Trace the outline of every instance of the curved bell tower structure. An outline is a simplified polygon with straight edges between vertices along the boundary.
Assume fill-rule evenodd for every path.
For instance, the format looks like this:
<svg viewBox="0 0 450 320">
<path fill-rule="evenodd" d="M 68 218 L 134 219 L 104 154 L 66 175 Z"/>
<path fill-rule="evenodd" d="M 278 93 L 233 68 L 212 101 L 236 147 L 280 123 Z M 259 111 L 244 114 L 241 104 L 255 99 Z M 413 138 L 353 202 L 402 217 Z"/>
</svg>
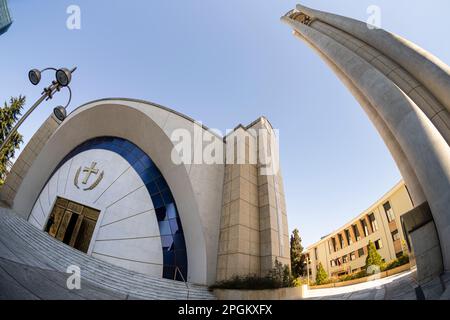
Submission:
<svg viewBox="0 0 450 320">
<path fill-rule="evenodd" d="M 412 247 L 417 266 L 419 282 L 425 283 L 450 270 L 450 67 L 436 57 L 405 39 L 381 29 L 374 28 L 361 21 L 296 5 L 295 9 L 290 11 L 280 19 L 293 29 L 293 34 L 314 50 L 335 73 L 350 91 L 369 117 L 386 144 L 404 178 L 415 207 L 403 220 L 403 226 Z"/>
</svg>

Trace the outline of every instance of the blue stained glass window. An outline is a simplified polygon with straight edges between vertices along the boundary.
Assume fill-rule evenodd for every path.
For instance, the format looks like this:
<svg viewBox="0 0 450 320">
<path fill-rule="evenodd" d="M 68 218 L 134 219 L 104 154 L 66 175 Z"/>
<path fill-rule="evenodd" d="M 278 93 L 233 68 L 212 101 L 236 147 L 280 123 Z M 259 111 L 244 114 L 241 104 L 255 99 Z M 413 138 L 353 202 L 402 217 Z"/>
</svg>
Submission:
<svg viewBox="0 0 450 320">
<path fill-rule="evenodd" d="M 155 208 L 159 208 L 164 206 L 163 198 L 162 198 L 161 194 L 156 194 L 152 196 L 151 196 L 153 203 L 153 204 Z"/>
<path fill-rule="evenodd" d="M 157 218 L 158 221 L 168 220 L 166 218 L 166 207 L 159 207 L 161 208 L 156 208 L 155 211 Z"/>
<path fill-rule="evenodd" d="M 177 216 L 177 212 L 174 204 L 172 203 L 168 203 L 170 204 L 166 204 L 165 209 L 166 207 L 166 213 L 169 219 L 176 218 Z"/>
<path fill-rule="evenodd" d="M 132 165 L 135 170 L 138 174 L 141 173 L 144 169 L 144 167 L 140 161 L 137 161 Z"/>
<path fill-rule="evenodd" d="M 146 169 L 149 168 L 149 167 L 154 165 L 153 163 L 147 155 L 143 155 L 139 160 L 143 166 L 145 170 Z"/>
<path fill-rule="evenodd" d="M 175 252 L 173 251 L 163 251 L 163 255 L 164 261 L 168 262 L 167 263 L 167 265 L 175 265 Z"/>
<path fill-rule="evenodd" d="M 128 141 L 125 141 L 123 148 L 131 152 L 135 147 L 136 146 Z"/>
<path fill-rule="evenodd" d="M 172 233 L 170 227 L 169 221 L 165 220 L 164 221 L 160 221 L 158 222 L 159 226 L 160 234 L 163 235 L 171 235 Z"/>
<path fill-rule="evenodd" d="M 173 250 L 173 239 L 172 235 L 167 235 L 169 236 L 161 236 L 161 240 L 162 244 L 163 252 L 166 251 Z"/>
<path fill-rule="evenodd" d="M 163 277 L 166 278 L 170 279 L 174 279 L 175 275 L 175 266 L 171 265 L 164 265 L 163 268 Z M 177 278 L 175 279 L 180 281 L 183 279 L 179 279 Z"/>
<path fill-rule="evenodd" d="M 155 195 L 153 194 L 159 193 L 159 190 L 155 182 L 152 181 L 148 183 L 147 182 L 146 186 L 150 194 L 151 195 Z"/>
<path fill-rule="evenodd" d="M 184 237 L 182 233 L 180 233 L 173 235 L 173 236 L 175 248 L 176 250 L 181 249 L 185 249 L 185 246 Z"/>
<path fill-rule="evenodd" d="M 158 170 L 155 166 L 151 166 L 140 173 L 140 175 L 145 184 L 146 184 L 149 182 L 154 180 L 160 176 L 160 174 Z"/>
<path fill-rule="evenodd" d="M 165 180 L 162 176 L 161 176 L 156 179 L 156 182 L 158 186 L 160 191 L 162 191 L 168 189 L 168 186 Z"/>
<path fill-rule="evenodd" d="M 169 222 L 172 234 L 176 234 L 178 231 L 179 230 L 178 223 L 177 219 L 170 219 Z"/>
<path fill-rule="evenodd" d="M 138 148 L 137 147 L 131 152 L 131 156 L 135 158 L 137 159 L 135 160 L 139 160 L 139 159 L 142 155 L 142 151 Z"/>
<path fill-rule="evenodd" d="M 167 183 L 159 170 L 148 155 L 144 153 L 141 149 L 132 143 L 124 139 L 113 137 L 101 137 L 89 140 L 83 143 L 70 152 L 57 166 L 48 180 L 47 183 L 55 172 L 66 162 L 78 154 L 85 151 L 93 149 L 102 149 L 111 151 L 120 155 L 129 162 L 140 176 L 148 191 L 152 200 L 158 222 L 161 239 L 161 245 L 163 252 L 163 277 L 170 279 L 183 280 L 179 274 L 175 275 L 176 267 L 180 270 L 184 278 L 187 279 L 187 259 L 185 242 L 181 222 L 173 196 Z"/>
<path fill-rule="evenodd" d="M 178 262 L 179 266 L 184 266 L 185 268 L 185 261 L 187 261 L 187 257 L 186 252 L 185 250 L 175 250 L 175 261 Z"/>
<path fill-rule="evenodd" d="M 167 189 L 162 192 L 162 196 L 165 204 L 167 205 L 173 202 L 174 200 L 170 191 L 170 190 Z"/>
<path fill-rule="evenodd" d="M 124 156 L 124 157 L 130 164 L 131 165 L 133 166 L 138 160 L 133 154 L 132 152 L 127 152 Z"/>
<path fill-rule="evenodd" d="M 112 142 L 113 144 L 119 147 L 121 147 L 123 144 L 123 140 L 121 139 L 114 138 Z"/>
</svg>

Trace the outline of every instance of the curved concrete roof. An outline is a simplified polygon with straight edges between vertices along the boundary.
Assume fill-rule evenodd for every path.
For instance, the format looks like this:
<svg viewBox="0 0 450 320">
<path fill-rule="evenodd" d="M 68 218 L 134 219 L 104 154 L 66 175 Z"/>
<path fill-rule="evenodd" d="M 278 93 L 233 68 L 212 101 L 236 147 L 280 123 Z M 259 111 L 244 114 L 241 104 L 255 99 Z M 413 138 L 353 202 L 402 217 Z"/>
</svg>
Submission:
<svg viewBox="0 0 450 320">
<path fill-rule="evenodd" d="M 196 120 L 182 113 L 168 107 L 164 106 L 160 104 L 145 100 L 132 98 L 114 97 L 110 97 L 108 98 L 103 98 L 90 101 L 83 104 L 72 110 L 71 114 L 81 108 L 90 104 L 101 102 L 115 101 L 119 100 L 147 104 L 156 107 L 174 114 L 187 120 L 193 123 L 198 123 Z M 273 130 L 273 127 L 269 120 L 265 116 L 261 116 L 246 126 L 242 125 L 241 123 L 236 126 L 233 131 L 241 127 L 245 130 L 251 127 L 262 118 L 267 122 Z M 205 130 L 214 135 L 222 139 L 225 139 L 227 135 L 223 136 L 220 135 L 216 132 L 212 130 L 208 127 L 202 124 L 201 127 Z"/>
<path fill-rule="evenodd" d="M 196 120 L 184 114 L 159 104 L 144 100 L 140 99 L 129 98 L 117 97 L 108 97 L 110 98 L 105 98 L 93 100 L 83 104 L 74 109 L 70 114 L 74 113 L 74 112 L 83 107 L 94 103 L 103 102 L 122 100 L 123 101 L 133 102 L 145 104 L 156 107 L 174 114 L 187 120 L 193 123 L 198 123 Z M 211 129 L 206 126 L 202 124 L 201 126 L 203 129 L 220 138 L 223 138 L 223 136 L 218 135 L 217 132 L 212 131 Z"/>
</svg>

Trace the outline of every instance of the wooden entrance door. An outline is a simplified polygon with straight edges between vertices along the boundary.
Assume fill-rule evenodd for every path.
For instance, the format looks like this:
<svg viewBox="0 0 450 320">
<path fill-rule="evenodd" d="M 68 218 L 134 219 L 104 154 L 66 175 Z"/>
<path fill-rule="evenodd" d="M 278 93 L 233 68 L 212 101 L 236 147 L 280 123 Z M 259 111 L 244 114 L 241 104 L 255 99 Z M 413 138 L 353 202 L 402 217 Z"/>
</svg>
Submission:
<svg viewBox="0 0 450 320">
<path fill-rule="evenodd" d="M 100 211 L 63 198 L 57 197 L 55 204 L 51 213 L 46 227 L 46 231 L 51 236 L 83 252 L 87 253 L 89 246 Z"/>
</svg>

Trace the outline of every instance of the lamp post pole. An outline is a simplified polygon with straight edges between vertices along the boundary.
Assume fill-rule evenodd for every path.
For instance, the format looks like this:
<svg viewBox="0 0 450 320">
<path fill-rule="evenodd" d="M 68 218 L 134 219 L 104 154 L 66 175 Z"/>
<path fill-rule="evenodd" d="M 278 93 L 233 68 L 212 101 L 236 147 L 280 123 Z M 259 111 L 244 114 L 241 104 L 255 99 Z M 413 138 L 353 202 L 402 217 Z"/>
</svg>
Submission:
<svg viewBox="0 0 450 320">
<path fill-rule="evenodd" d="M 306 260 L 305 262 L 307 270 L 307 283 L 308 287 L 310 285 L 310 281 L 309 266 L 309 255 L 306 255 Z"/>
<path fill-rule="evenodd" d="M 71 80 L 71 75 L 76 69 L 76 67 L 71 70 L 65 69 L 45 68 L 42 72 L 48 70 L 56 70 L 56 80 L 53 80 L 51 85 L 44 89 L 41 96 L 33 105 L 20 119 L 12 129 L 2 143 L 0 149 L 0 153 L 11 139 L 14 134 L 20 126 L 37 107 L 45 100 L 49 100 L 53 98 L 54 93 L 59 92 L 62 87 L 67 87 L 70 93 L 69 100 L 65 107 L 59 106 L 54 109 L 55 117 L 56 115 L 59 120 L 63 121 L 65 117 L 65 109 L 69 104 L 71 100 L 71 90 L 69 86 L 68 86 Z M 34 69 L 29 72 L 29 78 L 33 85 L 37 85 L 40 81 L 41 76 L 41 71 Z"/>
</svg>

